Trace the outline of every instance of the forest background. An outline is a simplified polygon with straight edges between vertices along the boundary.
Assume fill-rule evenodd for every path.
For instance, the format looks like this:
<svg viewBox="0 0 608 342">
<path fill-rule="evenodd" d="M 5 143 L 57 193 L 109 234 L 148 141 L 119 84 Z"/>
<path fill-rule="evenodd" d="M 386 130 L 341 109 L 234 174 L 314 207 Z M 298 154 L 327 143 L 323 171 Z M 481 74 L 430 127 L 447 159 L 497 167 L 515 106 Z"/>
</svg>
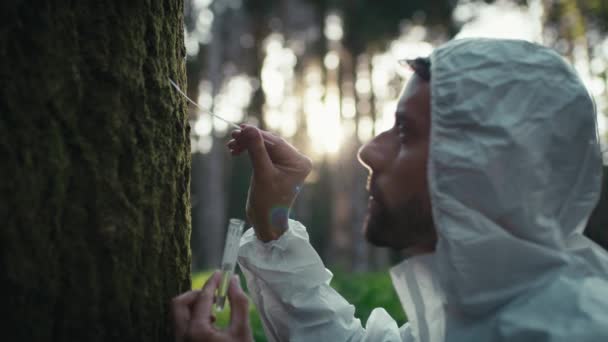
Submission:
<svg viewBox="0 0 608 342">
<path fill-rule="evenodd" d="M 600 0 L 513 0 L 483 1 L 467 0 L 357 1 L 285 0 L 280 1 L 202 0 L 187 0 L 185 10 L 185 29 L 187 56 L 188 92 L 203 108 L 236 122 L 249 122 L 281 135 L 314 160 L 314 169 L 303 188 L 291 216 L 307 225 L 312 243 L 330 269 L 346 272 L 381 271 L 400 257 L 397 253 L 371 246 L 364 240 L 361 230 L 367 204 L 366 182 L 367 172 L 356 160 L 356 150 L 375 135 L 391 126 L 399 91 L 412 73 L 399 64 L 398 60 L 429 55 L 433 48 L 455 37 L 492 37 L 524 39 L 554 48 L 574 65 L 595 99 L 602 142 L 606 147 L 608 102 L 608 3 Z M 193 271 L 218 267 L 220 260 L 227 220 L 231 217 L 244 218 L 244 208 L 251 169 L 247 157 L 232 158 L 225 147 L 230 129 L 226 124 L 190 106 L 192 158 L 192 230 Z M 588 234 L 607 247 L 608 210 L 597 209 L 590 222 Z"/>
</svg>

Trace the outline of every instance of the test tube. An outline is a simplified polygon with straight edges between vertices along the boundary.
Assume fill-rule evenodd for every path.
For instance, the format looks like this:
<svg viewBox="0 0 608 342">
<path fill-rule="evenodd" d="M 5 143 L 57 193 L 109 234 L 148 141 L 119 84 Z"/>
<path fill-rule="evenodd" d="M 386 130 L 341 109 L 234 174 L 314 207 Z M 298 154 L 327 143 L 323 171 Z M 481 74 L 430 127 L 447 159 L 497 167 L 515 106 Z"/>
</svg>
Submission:
<svg viewBox="0 0 608 342">
<path fill-rule="evenodd" d="M 225 243 L 221 267 L 222 277 L 220 285 L 218 289 L 215 306 L 217 311 L 222 311 L 225 305 L 226 297 L 229 284 L 235 269 L 238 253 L 240 241 L 245 223 L 245 222 L 239 219 L 231 218 L 229 221 Z"/>
</svg>

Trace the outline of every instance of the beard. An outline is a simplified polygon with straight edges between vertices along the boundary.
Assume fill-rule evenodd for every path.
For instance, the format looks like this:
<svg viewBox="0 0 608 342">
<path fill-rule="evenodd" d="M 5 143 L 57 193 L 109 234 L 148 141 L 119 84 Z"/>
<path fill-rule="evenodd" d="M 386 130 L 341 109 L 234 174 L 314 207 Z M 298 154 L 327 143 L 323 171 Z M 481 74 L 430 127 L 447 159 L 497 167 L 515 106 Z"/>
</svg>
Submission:
<svg viewBox="0 0 608 342">
<path fill-rule="evenodd" d="M 409 248 L 434 249 L 436 241 L 436 235 L 432 215 L 429 209 L 425 210 L 420 199 L 414 197 L 398 208 L 394 209 L 389 209 L 378 199 L 374 198 L 370 206 L 364 227 L 365 238 L 372 244 L 379 247 L 389 247 L 398 250 Z"/>
</svg>

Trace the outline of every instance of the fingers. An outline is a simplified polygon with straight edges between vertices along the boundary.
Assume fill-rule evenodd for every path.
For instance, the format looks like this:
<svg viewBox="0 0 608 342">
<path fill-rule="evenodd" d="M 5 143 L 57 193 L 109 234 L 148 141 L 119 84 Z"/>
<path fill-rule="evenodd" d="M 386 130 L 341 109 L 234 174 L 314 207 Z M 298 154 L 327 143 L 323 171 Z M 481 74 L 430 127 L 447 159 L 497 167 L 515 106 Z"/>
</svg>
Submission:
<svg viewBox="0 0 608 342">
<path fill-rule="evenodd" d="M 274 167 L 265 145 L 265 143 L 261 131 L 255 127 L 246 125 L 242 125 L 243 128 L 241 132 L 236 134 L 235 142 L 233 151 L 237 154 L 246 148 L 249 153 L 250 157 L 256 176 L 270 176 L 274 171 Z"/>
<path fill-rule="evenodd" d="M 179 296 L 173 298 L 171 302 L 171 317 L 173 322 L 176 340 L 180 340 L 182 335 L 184 336 L 188 328 L 189 323 L 190 319 L 190 307 L 192 303 L 196 300 L 199 291 L 189 291 L 184 293 Z"/>
<path fill-rule="evenodd" d="M 284 168 L 288 168 L 299 173 L 304 173 L 308 174 L 312 168 L 312 161 L 305 155 L 301 153 L 292 145 L 283 140 L 282 138 L 269 132 L 261 131 L 263 138 L 276 144 L 271 149 L 274 161 L 274 155 L 279 156 L 277 162 L 281 163 Z"/>
<path fill-rule="evenodd" d="M 231 139 L 226 145 L 229 149 L 232 155 L 235 156 L 240 155 L 245 149 L 245 147 L 240 145 L 235 139 Z"/>
<path fill-rule="evenodd" d="M 233 138 L 227 145 L 233 155 L 239 155 L 246 150 L 248 151 L 254 168 L 254 179 L 262 184 L 269 180 L 276 180 L 277 172 L 282 172 L 291 177 L 295 182 L 299 183 L 303 181 L 312 169 L 312 162 L 310 159 L 280 137 L 269 132 L 260 130 L 255 127 L 247 125 L 241 125 L 242 130 L 236 130 L 231 133 Z"/>
<path fill-rule="evenodd" d="M 279 145 L 286 145 L 292 148 L 292 149 L 296 149 L 295 148 L 287 143 L 279 136 L 273 133 L 266 131 L 260 130 L 261 133 L 264 140 L 268 144 L 273 144 L 270 146 Z"/>
<path fill-rule="evenodd" d="M 237 129 L 232 132 L 231 135 L 232 139 L 225 145 L 229 148 L 232 155 L 240 155 L 243 151 L 247 149 L 248 144 L 251 142 L 246 139 L 241 139 L 242 135 L 243 130 Z M 278 144 L 283 144 L 285 145 L 283 140 L 278 136 L 271 133 L 260 130 L 259 131 L 262 135 L 263 141 L 266 148 L 272 148 Z M 248 131 L 252 126 L 248 126 L 244 124 L 240 126 L 244 128 L 249 127 Z"/>
<path fill-rule="evenodd" d="M 230 325 L 229 329 L 236 333 L 242 332 L 245 330 L 249 329 L 249 317 L 248 313 L 249 305 L 249 300 L 241 288 L 238 275 L 235 275 L 231 280 L 228 292 L 228 296 L 230 303 Z"/>
<path fill-rule="evenodd" d="M 190 305 L 196 300 L 198 293 L 198 291 L 188 291 L 178 296 L 173 298 L 171 303 L 172 309 L 191 306 Z"/>
<path fill-rule="evenodd" d="M 200 324 L 209 324 L 211 320 L 212 312 L 212 307 L 214 298 L 215 290 L 219 287 L 221 279 L 221 273 L 217 270 L 207 281 L 203 287 L 199 292 L 195 303 L 193 308 L 192 315 L 192 320 Z"/>
</svg>

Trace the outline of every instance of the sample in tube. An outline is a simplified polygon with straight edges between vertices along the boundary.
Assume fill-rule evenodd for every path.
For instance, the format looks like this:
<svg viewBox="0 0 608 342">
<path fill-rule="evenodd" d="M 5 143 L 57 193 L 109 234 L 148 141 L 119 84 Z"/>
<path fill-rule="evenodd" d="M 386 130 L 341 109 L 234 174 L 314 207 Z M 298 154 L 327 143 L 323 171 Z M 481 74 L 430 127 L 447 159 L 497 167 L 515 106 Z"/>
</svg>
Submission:
<svg viewBox="0 0 608 342">
<path fill-rule="evenodd" d="M 222 311 L 225 305 L 227 290 L 235 268 L 237 259 L 240 241 L 245 223 L 245 222 L 239 219 L 230 218 L 225 243 L 221 267 L 222 277 L 216 300 L 216 310 Z"/>
</svg>

